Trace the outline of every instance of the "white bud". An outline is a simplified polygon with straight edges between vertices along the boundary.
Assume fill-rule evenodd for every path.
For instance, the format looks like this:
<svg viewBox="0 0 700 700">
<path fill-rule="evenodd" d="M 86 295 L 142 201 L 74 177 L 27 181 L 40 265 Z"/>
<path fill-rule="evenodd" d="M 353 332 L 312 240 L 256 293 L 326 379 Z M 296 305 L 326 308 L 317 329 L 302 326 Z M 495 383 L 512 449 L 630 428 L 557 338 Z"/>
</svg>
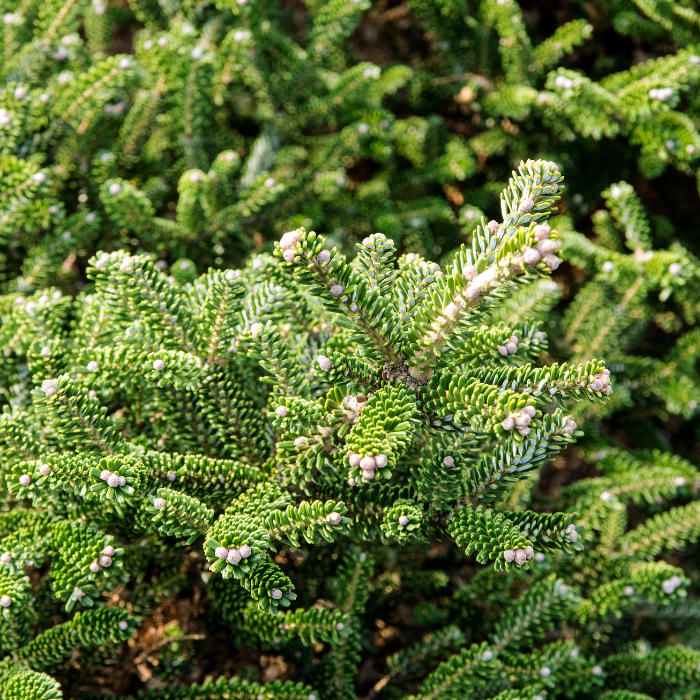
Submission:
<svg viewBox="0 0 700 700">
<path fill-rule="evenodd" d="M 154 500 L 153 504 L 155 508 L 159 510 L 163 509 L 166 505 L 166 502 L 164 498 L 159 497 L 155 499 Z"/>
<path fill-rule="evenodd" d="M 611 261 L 605 261 L 602 266 L 602 268 L 603 272 L 608 273 L 612 272 L 614 269 L 614 263 Z"/>
<path fill-rule="evenodd" d="M 229 270 L 225 273 L 224 277 L 227 282 L 232 283 L 238 279 L 239 275 L 238 271 L 236 270 Z"/>
<path fill-rule="evenodd" d="M 128 622 L 124 620 L 118 622 L 118 628 L 123 631 L 127 630 L 128 626 Z"/>
<path fill-rule="evenodd" d="M 488 222 L 487 226 L 491 233 L 495 235 L 498 230 L 499 226 L 499 224 L 496 220 L 492 220 Z"/>
<path fill-rule="evenodd" d="M 685 152 L 691 155 L 695 152 L 695 147 L 693 144 L 689 144 L 685 146 Z"/>
<path fill-rule="evenodd" d="M 532 197 L 528 197 L 521 200 L 518 211 L 522 214 L 528 213 L 532 211 L 535 205 L 535 201 Z"/>
<path fill-rule="evenodd" d="M 325 371 L 329 371 L 332 367 L 332 363 L 329 358 L 321 355 L 319 355 L 317 359 L 318 364 L 321 369 Z"/>
<path fill-rule="evenodd" d="M 537 552 L 534 557 L 536 562 L 540 563 L 544 561 L 545 557 L 544 553 L 538 552 Z"/>
<path fill-rule="evenodd" d="M 0 557 L 0 562 L 4 564 L 8 564 L 11 563 L 12 559 L 12 554 L 9 552 L 4 552 Z"/>
<path fill-rule="evenodd" d="M 598 379 L 596 377 L 589 385 L 589 389 L 593 391 L 600 391 L 602 390 L 604 386 L 602 382 Z"/>
<path fill-rule="evenodd" d="M 526 555 L 526 559 L 529 560 L 533 558 L 534 554 L 534 550 L 532 546 L 528 545 L 525 549 Z"/>
<path fill-rule="evenodd" d="M 11 119 L 9 113 L 6 109 L 0 108 L 0 126 L 6 126 L 11 123 Z"/>
<path fill-rule="evenodd" d="M 12 602 L 12 601 L 9 595 L 4 595 L 0 597 L 0 606 L 7 608 L 11 606 Z"/>
<path fill-rule="evenodd" d="M 293 249 L 288 249 L 290 250 L 285 250 L 283 253 L 283 259 L 287 262 L 293 262 L 293 261 L 295 257 L 295 253 Z"/>
<path fill-rule="evenodd" d="M 176 472 L 172 471 L 168 474 L 168 479 L 170 482 L 174 482 L 176 480 L 177 476 Z"/>
<path fill-rule="evenodd" d="M 522 436 L 528 436 L 531 431 L 530 427 L 524 426 L 526 427 L 517 427 L 517 432 Z"/>
<path fill-rule="evenodd" d="M 515 552 L 515 561 L 517 565 L 522 565 L 526 562 L 527 558 L 526 549 L 516 549 Z"/>
<path fill-rule="evenodd" d="M 540 250 L 546 255 L 554 253 L 559 247 L 559 242 L 549 239 L 544 239 L 539 245 Z"/>
<path fill-rule="evenodd" d="M 682 266 L 679 263 L 675 262 L 670 265 L 669 264 L 668 273 L 674 276 L 679 276 L 682 274 L 683 270 Z"/>
<path fill-rule="evenodd" d="M 384 454 L 380 454 L 373 457 L 377 468 L 383 468 L 387 466 L 388 462 L 388 457 Z"/>
<path fill-rule="evenodd" d="M 288 413 L 288 411 L 287 407 L 283 406 L 279 406 L 275 409 L 275 413 L 278 417 L 282 418 L 287 417 Z"/>
<path fill-rule="evenodd" d="M 360 123 L 358 126 L 358 132 L 361 134 L 366 134 L 369 130 L 369 125 L 365 123 Z"/>
<path fill-rule="evenodd" d="M 505 347 L 507 351 L 508 354 L 513 354 L 517 353 L 518 348 L 518 344 L 513 342 L 508 342 Z"/>
<path fill-rule="evenodd" d="M 551 226 L 547 223 L 543 223 L 535 226 L 534 231 L 535 237 L 539 240 L 547 240 L 551 231 Z"/>
<path fill-rule="evenodd" d="M 482 656 L 483 660 L 488 662 L 489 661 L 493 658 L 493 652 L 487 649 L 488 650 L 485 650 Z M 510 551 L 512 550 L 507 550 Z"/>
<path fill-rule="evenodd" d="M 113 556 L 115 552 L 115 548 L 113 546 L 109 545 L 102 550 L 102 554 L 111 557 Z"/>
<path fill-rule="evenodd" d="M 85 592 L 81 589 L 77 587 L 75 587 L 72 593 L 71 597 L 75 600 L 81 599 L 85 596 Z"/>
<path fill-rule="evenodd" d="M 344 289 L 342 285 L 338 284 L 331 285 L 330 292 L 334 297 L 340 297 L 343 293 Z"/>
<path fill-rule="evenodd" d="M 502 425 L 503 429 L 509 431 L 514 429 L 516 424 L 515 425 L 515 420 L 511 417 L 510 416 L 508 417 L 502 421 L 501 425 Z"/>
<path fill-rule="evenodd" d="M 336 526 L 340 524 L 342 519 L 342 516 L 337 512 L 332 512 L 329 516 L 329 521 L 332 525 Z"/>
<path fill-rule="evenodd" d="M 242 558 L 240 552 L 238 548 L 232 548 L 228 550 L 227 560 L 230 564 L 235 565 L 239 564 Z"/>
<path fill-rule="evenodd" d="M 228 556 L 229 551 L 228 548 L 220 546 L 215 549 L 215 557 L 219 559 L 226 559 Z"/>
<path fill-rule="evenodd" d="M 118 195 L 122 192 L 122 188 L 120 184 L 118 183 L 112 183 L 109 187 L 109 194 L 113 195 L 114 196 Z"/>
<path fill-rule="evenodd" d="M 41 464 L 39 468 L 39 471 L 42 476 L 46 476 L 51 475 L 52 471 L 51 467 L 47 464 Z"/>
<path fill-rule="evenodd" d="M 117 475 L 118 482 L 118 486 L 121 487 L 125 486 L 126 484 L 126 478 L 122 475 Z"/>
<path fill-rule="evenodd" d="M 246 544 L 244 544 L 239 548 L 239 552 L 242 558 L 245 559 L 250 557 L 252 553 L 252 550 L 250 546 Z"/>
<path fill-rule="evenodd" d="M 19 99 L 23 99 L 27 94 L 27 88 L 23 86 L 18 86 L 20 87 L 15 88 L 14 93 L 13 92 L 15 98 Z"/>
<path fill-rule="evenodd" d="M 100 475 L 100 479 L 106 481 L 112 476 L 112 472 L 106 469 L 102 471 Z"/>
<path fill-rule="evenodd" d="M 281 590 L 277 588 L 276 588 L 271 591 L 271 597 L 275 600 L 279 600 L 281 599 L 283 594 Z"/>
<path fill-rule="evenodd" d="M 541 252 L 536 248 L 526 248 L 524 252 L 522 257 L 524 262 L 529 265 L 533 266 L 540 262 L 542 258 Z"/>
<path fill-rule="evenodd" d="M 31 478 L 28 474 L 24 474 L 19 477 L 19 483 L 23 486 L 28 486 L 31 482 Z"/>
<path fill-rule="evenodd" d="M 370 455 L 365 455 L 367 456 L 362 457 L 359 465 L 362 470 L 369 470 L 369 469 L 373 470 L 377 467 L 374 457 Z"/>
<path fill-rule="evenodd" d="M 356 485 L 356 481 L 354 478 L 350 477 L 348 479 L 348 483 L 350 486 L 354 486 Z"/>
<path fill-rule="evenodd" d="M 603 672 L 601 666 L 597 665 L 592 668 L 592 672 L 594 676 L 601 676 Z"/>
<path fill-rule="evenodd" d="M 93 573 L 99 573 L 100 569 L 101 569 L 100 564 L 98 561 L 93 561 L 89 566 L 90 571 Z"/>
<path fill-rule="evenodd" d="M 470 281 L 474 280 L 478 275 L 478 271 L 476 267 L 472 265 L 466 265 L 463 269 L 463 273 L 466 279 Z"/>
<path fill-rule="evenodd" d="M 607 502 L 611 500 L 612 496 L 611 492 L 606 490 L 601 493 L 600 497 L 602 501 Z"/>
<path fill-rule="evenodd" d="M 299 242 L 301 237 L 298 231 L 289 231 L 283 235 L 280 241 L 280 246 L 282 250 L 287 250 L 293 248 Z"/>
<path fill-rule="evenodd" d="M 99 366 L 97 362 L 93 360 L 94 361 L 90 361 L 87 365 L 87 370 L 90 372 L 96 372 L 99 368 Z"/>
<path fill-rule="evenodd" d="M 144 50 L 150 50 L 153 46 L 153 42 L 149 40 L 148 40 L 144 42 L 143 45 Z"/>
<path fill-rule="evenodd" d="M 685 485 L 686 484 L 686 480 L 684 477 L 680 476 L 674 479 L 674 485 L 677 487 L 681 487 Z"/>
<path fill-rule="evenodd" d="M 507 356 L 509 353 L 508 347 L 504 346 L 498 346 L 497 351 L 503 356 Z"/>
<path fill-rule="evenodd" d="M 128 58 L 124 58 L 119 61 L 119 67 L 123 70 L 129 69 L 131 66 L 131 62 Z"/>
<path fill-rule="evenodd" d="M 87 223 L 92 223 L 96 218 L 96 214 L 91 212 L 87 214 L 86 213 L 85 220 Z"/>
<path fill-rule="evenodd" d="M 573 81 L 565 76 L 561 75 L 555 79 L 555 86 L 564 89 L 571 89 L 574 85 Z"/>
<path fill-rule="evenodd" d="M 444 457 L 443 461 L 443 465 L 448 468 L 450 468 L 454 466 L 455 465 L 455 461 L 453 457 L 449 455 L 448 455 Z"/>
<path fill-rule="evenodd" d="M 528 426 L 532 419 L 528 413 L 523 412 L 519 412 L 514 414 L 515 424 L 518 427 L 523 427 Z"/>
<path fill-rule="evenodd" d="M 269 177 L 263 183 L 265 187 L 271 187 L 275 184 L 276 180 L 274 178 L 270 177 Z"/>
<path fill-rule="evenodd" d="M 350 455 L 349 453 L 349 463 L 351 467 L 359 467 L 362 459 L 361 455 L 355 453 L 351 453 Z"/>
<path fill-rule="evenodd" d="M 369 469 L 362 469 L 362 477 L 367 480 L 371 480 L 374 479 L 375 475 L 375 471 L 374 467 Z"/>
<path fill-rule="evenodd" d="M 511 549 L 504 551 L 503 555 L 506 562 L 513 562 L 515 559 L 516 554 L 515 550 Z"/>
<path fill-rule="evenodd" d="M 623 592 L 626 597 L 630 597 L 634 595 L 635 591 L 633 587 L 629 585 L 625 587 Z"/>
<path fill-rule="evenodd" d="M 317 263 L 320 264 L 325 264 L 329 262 L 330 260 L 330 252 L 326 250 L 322 250 L 318 255 L 316 258 Z"/>
<path fill-rule="evenodd" d="M 409 519 L 406 515 L 401 515 L 398 520 L 399 525 L 404 527 L 409 524 Z"/>
<path fill-rule="evenodd" d="M 568 435 L 572 435 L 575 430 L 576 430 L 577 426 L 576 422 L 570 419 L 569 419 L 563 429 L 563 432 Z"/>
<path fill-rule="evenodd" d="M 32 177 L 33 180 L 38 184 L 43 184 L 46 180 L 46 175 L 45 173 L 40 171 L 40 172 L 35 173 Z"/>
<path fill-rule="evenodd" d="M 256 337 L 262 332 L 263 328 L 263 324 L 259 323 L 253 323 L 251 326 L 251 336 Z"/>
<path fill-rule="evenodd" d="M 112 474 L 107 480 L 108 485 L 112 488 L 116 488 L 120 485 L 119 481 L 120 483 L 119 475 L 115 474 Z"/>
<path fill-rule="evenodd" d="M 161 359 L 156 359 L 153 363 L 153 367 L 155 371 L 160 371 L 164 370 L 166 366 L 165 362 Z"/>
<path fill-rule="evenodd" d="M 301 437 L 297 437 L 294 441 L 294 445 L 298 447 L 301 446 L 305 445 L 307 442 L 307 438 L 303 436 L 299 436 Z"/>
</svg>

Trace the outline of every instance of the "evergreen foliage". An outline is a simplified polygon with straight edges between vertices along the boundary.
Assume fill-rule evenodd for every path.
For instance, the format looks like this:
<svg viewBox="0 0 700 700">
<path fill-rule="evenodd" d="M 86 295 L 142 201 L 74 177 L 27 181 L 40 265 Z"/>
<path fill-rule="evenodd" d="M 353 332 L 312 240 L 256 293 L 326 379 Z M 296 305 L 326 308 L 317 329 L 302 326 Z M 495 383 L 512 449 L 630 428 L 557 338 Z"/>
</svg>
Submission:
<svg viewBox="0 0 700 700">
<path fill-rule="evenodd" d="M 9 700 L 119 697 L 123 700 L 355 700 L 521 699 L 685 700 L 700 697 L 697 543 L 700 533 L 696 434 L 692 428 L 700 400 L 700 271 L 695 202 L 672 208 L 699 180 L 700 12 L 693 3 L 660 0 L 560 3 L 555 25 L 515 0 L 306 1 L 6 0 L 0 37 L 0 394 L 0 696 Z"/>
</svg>

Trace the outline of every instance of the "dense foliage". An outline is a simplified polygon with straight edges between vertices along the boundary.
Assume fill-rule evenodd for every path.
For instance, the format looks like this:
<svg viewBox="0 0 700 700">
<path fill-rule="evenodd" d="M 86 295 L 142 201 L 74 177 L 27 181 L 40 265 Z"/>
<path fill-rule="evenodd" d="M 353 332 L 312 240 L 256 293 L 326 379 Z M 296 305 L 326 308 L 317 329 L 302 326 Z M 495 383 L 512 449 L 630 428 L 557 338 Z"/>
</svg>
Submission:
<svg viewBox="0 0 700 700">
<path fill-rule="evenodd" d="M 0 100 L 0 457 L 0 694 L 9 700 L 130 696 L 143 700 L 425 698 L 676 700 L 700 698 L 698 445 L 700 276 L 696 176 L 700 154 L 700 6 L 667 0 L 532 3 L 498 0 L 276 2 L 163 0 L 5 0 Z"/>
</svg>

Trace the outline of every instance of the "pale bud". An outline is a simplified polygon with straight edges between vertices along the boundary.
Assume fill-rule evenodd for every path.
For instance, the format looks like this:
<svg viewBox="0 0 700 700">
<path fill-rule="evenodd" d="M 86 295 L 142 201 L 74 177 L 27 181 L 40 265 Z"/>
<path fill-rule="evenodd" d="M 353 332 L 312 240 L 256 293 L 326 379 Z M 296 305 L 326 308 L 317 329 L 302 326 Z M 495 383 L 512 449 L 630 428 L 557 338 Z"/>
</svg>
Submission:
<svg viewBox="0 0 700 700">
<path fill-rule="evenodd" d="M 320 368 L 324 371 L 329 371 L 332 367 L 332 363 L 329 358 L 325 356 L 319 355 L 317 359 L 318 364 Z"/>
<path fill-rule="evenodd" d="M 289 250 L 284 250 L 283 255 L 283 259 L 287 262 L 293 262 L 293 261 L 296 256 L 296 255 L 293 249 L 287 249 Z"/>
<path fill-rule="evenodd" d="M 277 588 L 274 588 L 271 593 L 271 597 L 275 600 L 279 600 L 281 599 L 283 594 L 281 590 Z"/>
<path fill-rule="evenodd" d="M 275 409 L 275 413 L 278 417 L 282 418 L 287 417 L 288 413 L 288 409 L 284 406 L 279 406 Z"/>
<path fill-rule="evenodd" d="M 239 564 L 242 558 L 240 552 L 238 548 L 232 548 L 228 550 L 227 560 L 230 564 L 235 565 Z"/>
<path fill-rule="evenodd" d="M 340 524 L 342 519 L 342 516 L 337 512 L 332 512 L 329 516 L 329 520 L 330 524 L 336 526 Z"/>
<path fill-rule="evenodd" d="M 52 471 L 51 467 L 47 464 L 41 464 L 39 468 L 39 471 L 42 476 L 46 476 L 51 475 Z"/>
<path fill-rule="evenodd" d="M 362 457 L 359 465 L 362 470 L 369 470 L 369 469 L 373 470 L 377 467 L 374 457 L 370 455 L 365 455 L 367 456 Z"/>
<path fill-rule="evenodd" d="M 294 441 L 294 445 L 298 447 L 303 446 L 307 443 L 307 438 L 303 436 L 299 436 L 301 437 L 297 437 Z"/>
<path fill-rule="evenodd" d="M 112 488 L 117 488 L 119 485 L 119 476 L 115 474 L 112 474 L 107 480 L 107 484 Z"/>
<path fill-rule="evenodd" d="M 166 502 L 164 498 L 159 497 L 154 500 L 153 504 L 155 508 L 159 510 L 163 509 L 166 505 Z"/>
<path fill-rule="evenodd" d="M 453 457 L 449 455 L 448 455 L 443 458 L 443 465 L 448 468 L 450 468 L 454 466 L 455 465 L 455 461 Z"/>
<path fill-rule="evenodd" d="M 377 468 L 383 468 L 387 466 L 388 462 L 388 457 L 384 454 L 380 454 L 373 457 Z"/>
<path fill-rule="evenodd" d="M 516 555 L 515 550 L 511 549 L 504 551 L 503 555 L 506 562 L 510 562 L 509 563 L 514 561 Z"/>
<path fill-rule="evenodd" d="M 122 186 L 118 183 L 113 183 L 109 186 L 108 190 L 111 195 L 115 196 L 119 195 L 122 191 Z"/>
<path fill-rule="evenodd" d="M 12 601 L 9 595 L 4 595 L 0 597 L 0 604 L 3 608 L 7 608 L 11 606 L 12 602 Z"/>
<path fill-rule="evenodd" d="M 398 520 L 398 522 L 400 526 L 404 527 L 409 524 L 409 519 L 406 515 L 401 515 Z"/>
<path fill-rule="evenodd" d="M 527 248 L 523 253 L 522 257 L 524 262 L 528 265 L 534 266 L 539 263 L 542 258 L 541 252 L 536 248 Z"/>
<path fill-rule="evenodd" d="M 633 587 L 628 585 L 627 587 L 626 585 L 623 592 L 626 597 L 631 597 L 634 595 L 635 591 Z"/>
<path fill-rule="evenodd" d="M 330 252 L 326 250 L 322 250 L 318 255 L 316 258 L 317 263 L 320 264 L 325 264 L 329 262 L 331 257 Z"/>
<path fill-rule="evenodd" d="M 503 420 L 501 424 L 504 430 L 505 430 L 509 431 L 514 429 L 516 424 L 515 425 L 515 420 L 511 417 L 507 417 L 507 418 Z"/>
<path fill-rule="evenodd" d="M 24 474 L 19 477 L 19 483 L 23 486 L 28 486 L 31 482 L 31 478 L 28 474 Z"/>
<path fill-rule="evenodd" d="M 295 247 L 298 242 L 299 242 L 301 237 L 299 231 L 289 231 L 283 235 L 280 241 L 280 246 L 282 250 L 287 250 Z"/>
<path fill-rule="evenodd" d="M 250 557 L 252 553 L 252 550 L 250 546 L 246 544 L 244 544 L 239 548 L 239 552 L 242 558 L 245 559 Z"/>
<path fill-rule="evenodd" d="M 99 573 L 100 569 L 101 569 L 100 565 L 98 561 L 93 561 L 89 566 L 90 571 L 93 573 Z"/>
<path fill-rule="evenodd" d="M 525 563 L 527 559 L 527 555 L 525 549 L 516 549 L 515 552 L 515 560 L 516 564 L 521 565 Z"/>
<path fill-rule="evenodd" d="M 375 475 L 375 469 L 371 468 L 372 469 L 362 469 L 362 477 L 367 480 L 371 480 L 374 479 Z"/>
<path fill-rule="evenodd" d="M 523 199 L 520 203 L 518 211 L 522 214 L 528 213 L 532 211 L 535 205 L 535 201 L 532 197 L 528 197 Z"/>
<path fill-rule="evenodd" d="M 340 297 L 343 293 L 344 289 L 342 285 L 338 284 L 331 285 L 330 292 L 334 297 Z"/>
<path fill-rule="evenodd" d="M 353 453 L 349 455 L 349 463 L 351 467 L 359 467 L 362 459 L 361 455 L 354 453 Z"/>
</svg>

